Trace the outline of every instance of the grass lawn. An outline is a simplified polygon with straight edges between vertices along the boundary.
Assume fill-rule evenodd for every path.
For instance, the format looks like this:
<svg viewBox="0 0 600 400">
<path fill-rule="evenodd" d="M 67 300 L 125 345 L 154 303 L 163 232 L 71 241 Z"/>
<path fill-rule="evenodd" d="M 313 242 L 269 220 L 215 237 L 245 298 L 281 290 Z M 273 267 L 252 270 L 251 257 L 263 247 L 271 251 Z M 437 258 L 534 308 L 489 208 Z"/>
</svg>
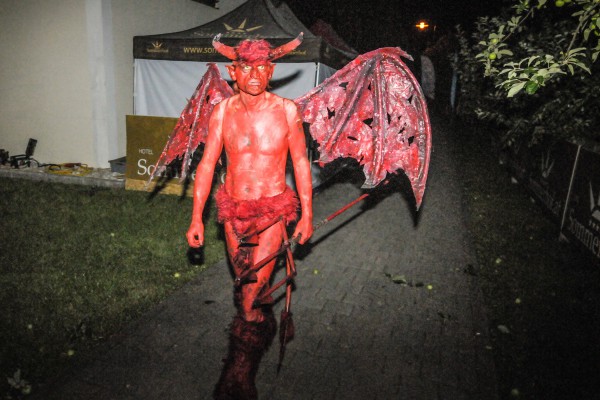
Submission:
<svg viewBox="0 0 600 400">
<path fill-rule="evenodd" d="M 10 392 L 15 397 L 18 393 L 6 384 L 19 369 L 21 378 L 33 385 L 61 371 L 78 352 L 83 352 L 106 337 L 117 332 L 127 323 L 149 309 L 192 278 L 224 257 L 224 243 L 216 238 L 219 234 L 213 211 L 209 211 L 210 219 L 206 225 L 207 247 L 197 253 L 189 253 L 185 236 L 191 213 L 191 199 L 165 195 L 150 198 L 147 193 L 25 180 L 0 178 L 0 245 L 0 302 L 3 310 L 0 317 L 0 395 Z"/>
</svg>

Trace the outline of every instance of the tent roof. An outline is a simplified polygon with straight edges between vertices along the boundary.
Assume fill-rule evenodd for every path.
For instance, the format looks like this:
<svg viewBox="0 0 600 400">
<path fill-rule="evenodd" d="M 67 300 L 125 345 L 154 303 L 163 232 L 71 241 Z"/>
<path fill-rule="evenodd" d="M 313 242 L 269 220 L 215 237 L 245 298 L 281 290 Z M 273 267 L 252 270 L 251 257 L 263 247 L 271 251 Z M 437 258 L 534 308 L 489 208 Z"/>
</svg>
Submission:
<svg viewBox="0 0 600 400">
<path fill-rule="evenodd" d="M 338 34 L 331 25 L 321 19 L 317 19 L 310 28 L 310 31 L 314 34 L 321 37 L 327 41 L 331 45 L 343 51 L 353 54 L 358 55 L 357 51 L 348 45 Z"/>
<path fill-rule="evenodd" d="M 243 39 L 262 38 L 267 40 L 274 46 L 278 46 L 296 37 L 300 32 L 304 32 L 304 41 L 297 49 L 277 61 L 280 62 L 321 62 L 334 68 L 340 68 L 356 56 L 356 53 L 336 48 L 321 37 L 313 34 L 301 23 L 287 5 L 282 1 L 279 6 L 275 6 L 268 0 L 249 0 L 224 16 L 203 25 L 184 31 L 164 34 L 134 37 L 134 58 L 147 59 L 216 62 L 228 60 L 215 51 L 212 45 L 212 40 L 217 34 L 222 33 L 222 42 L 229 45 L 235 45 Z"/>
</svg>

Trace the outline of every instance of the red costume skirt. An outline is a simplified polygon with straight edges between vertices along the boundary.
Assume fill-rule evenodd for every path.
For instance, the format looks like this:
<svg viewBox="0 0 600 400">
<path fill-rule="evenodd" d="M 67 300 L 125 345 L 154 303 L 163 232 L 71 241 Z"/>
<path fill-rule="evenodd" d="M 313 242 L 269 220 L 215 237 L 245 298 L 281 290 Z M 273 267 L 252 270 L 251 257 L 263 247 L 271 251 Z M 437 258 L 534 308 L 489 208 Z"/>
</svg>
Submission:
<svg viewBox="0 0 600 400">
<path fill-rule="evenodd" d="M 238 200 L 231 197 L 226 191 L 223 184 L 217 191 L 215 195 L 218 213 L 217 218 L 220 223 L 227 222 L 231 222 L 235 232 L 239 235 L 243 234 L 254 227 L 270 222 L 279 217 L 283 217 L 284 223 L 288 224 L 296 219 L 299 206 L 299 201 L 294 191 L 288 187 L 281 194 L 271 197 L 264 197 L 252 200 Z"/>
</svg>

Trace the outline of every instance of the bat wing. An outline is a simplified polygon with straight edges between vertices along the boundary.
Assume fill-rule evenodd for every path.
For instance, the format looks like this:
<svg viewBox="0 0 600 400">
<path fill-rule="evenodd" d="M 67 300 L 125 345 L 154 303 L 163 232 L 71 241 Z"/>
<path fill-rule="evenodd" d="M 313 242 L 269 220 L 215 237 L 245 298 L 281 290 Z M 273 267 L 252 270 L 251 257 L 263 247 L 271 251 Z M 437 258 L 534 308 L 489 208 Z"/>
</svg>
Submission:
<svg viewBox="0 0 600 400">
<path fill-rule="evenodd" d="M 405 172 L 411 183 L 418 209 L 422 200 L 427 178 L 431 144 L 431 129 L 425 98 L 417 81 L 401 58 L 410 56 L 398 48 L 382 48 L 359 56 L 307 94 L 295 100 L 304 121 L 310 125 L 310 135 L 319 143 L 320 163 L 328 163 L 339 157 L 352 157 L 362 165 L 365 176 L 364 188 L 376 187 L 387 175 L 400 169 Z"/>
<path fill-rule="evenodd" d="M 234 94 L 232 89 L 221 76 L 217 66 L 213 63 L 209 63 L 207 70 L 181 114 L 173 130 L 148 182 L 151 182 L 154 177 L 159 174 L 175 159 L 183 157 L 181 177 L 182 181 L 186 178 L 193 153 L 200 144 L 205 142 L 208 131 L 208 122 L 215 105 Z"/>
</svg>

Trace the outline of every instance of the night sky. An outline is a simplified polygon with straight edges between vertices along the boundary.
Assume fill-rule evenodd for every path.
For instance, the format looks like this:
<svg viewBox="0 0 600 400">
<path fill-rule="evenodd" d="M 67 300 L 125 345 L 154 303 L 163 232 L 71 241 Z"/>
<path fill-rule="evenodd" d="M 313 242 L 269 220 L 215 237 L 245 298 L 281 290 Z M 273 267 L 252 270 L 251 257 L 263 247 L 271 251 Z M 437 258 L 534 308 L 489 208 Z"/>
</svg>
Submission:
<svg viewBox="0 0 600 400">
<path fill-rule="evenodd" d="M 318 0 L 284 0 L 302 22 L 309 27 L 318 18 L 330 23 L 349 45 L 362 52 L 385 46 L 417 47 L 416 38 L 423 38 L 423 43 L 434 40 L 459 23 L 463 26 L 471 26 L 477 15 L 497 15 L 503 0 L 367 0 L 332 0 L 328 1 Z M 416 31 L 413 26 L 420 19 L 426 19 L 435 30 L 435 34 L 430 31 L 427 38 L 423 35 L 415 37 Z"/>
</svg>

